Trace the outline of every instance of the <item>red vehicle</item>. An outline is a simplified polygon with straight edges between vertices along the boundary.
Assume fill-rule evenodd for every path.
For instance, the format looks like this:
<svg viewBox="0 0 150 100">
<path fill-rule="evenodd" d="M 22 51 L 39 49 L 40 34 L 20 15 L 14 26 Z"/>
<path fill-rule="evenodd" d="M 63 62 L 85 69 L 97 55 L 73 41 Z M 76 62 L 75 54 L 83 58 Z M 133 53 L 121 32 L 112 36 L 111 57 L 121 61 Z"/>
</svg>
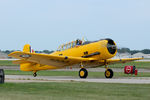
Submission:
<svg viewBox="0 0 150 100">
<path fill-rule="evenodd" d="M 135 66 L 125 66 L 124 71 L 125 74 L 133 74 L 137 75 L 138 73 L 138 71 Z"/>
</svg>

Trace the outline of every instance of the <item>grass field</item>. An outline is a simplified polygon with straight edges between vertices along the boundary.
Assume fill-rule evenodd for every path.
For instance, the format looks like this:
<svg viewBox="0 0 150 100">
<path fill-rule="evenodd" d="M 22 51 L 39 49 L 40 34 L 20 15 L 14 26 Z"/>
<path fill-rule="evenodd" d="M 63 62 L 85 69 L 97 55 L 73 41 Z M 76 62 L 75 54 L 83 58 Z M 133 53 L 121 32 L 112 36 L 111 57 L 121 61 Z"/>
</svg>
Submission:
<svg viewBox="0 0 150 100">
<path fill-rule="evenodd" d="M 53 82 L 49 83 L 11 83 L 1 84 L 0 87 L 0 100 L 149 100 L 150 96 L 149 94 L 150 92 L 150 84 L 148 85 L 140 84 L 142 85 L 134 84 L 116 84 L 96 83 L 91 83 L 81 82 L 83 83 L 72 82 L 66 83 L 68 82 L 62 83 L 56 83 Z"/>
<path fill-rule="evenodd" d="M 132 66 L 130 65 L 134 66 L 133 65 L 137 67 L 138 68 L 143 68 L 150 69 L 150 62 L 129 62 L 127 63 L 123 63 L 119 64 L 109 65 L 110 68 L 123 68 L 128 65 Z"/>
<path fill-rule="evenodd" d="M 150 69 L 150 62 L 128 62 L 130 63 L 119 64 L 109 65 L 110 68 L 124 68 L 124 66 L 129 65 L 134 65 L 138 68 L 145 68 Z M 14 66 L 18 66 L 20 65 L 13 64 L 12 61 L 0 61 L 0 66 L 11 66 L 9 67 Z"/>
<path fill-rule="evenodd" d="M 78 71 L 40 71 L 36 74 L 38 74 L 38 76 L 69 76 L 78 77 Z M 129 75 L 125 74 L 122 72 L 115 72 L 114 75 L 115 78 L 120 77 L 150 77 L 150 73 L 146 72 L 144 73 L 140 73 L 142 72 L 138 73 L 138 75 L 137 76 L 133 75 Z M 30 72 L 25 72 L 17 70 L 5 70 L 5 74 L 8 75 L 31 75 L 34 73 Z M 88 77 L 95 78 L 105 78 L 104 73 L 105 72 L 89 72 Z"/>
<path fill-rule="evenodd" d="M 0 100 L 149 100 L 150 96 L 150 84 L 117 84 L 109 83 L 111 84 L 105 83 L 98 83 L 78 82 L 62 82 L 58 83 L 54 82 L 49 82 L 51 83 L 10 83 L 0 84 Z M 78 71 L 39 71 L 37 76 L 69 76 L 78 77 Z M 115 68 L 122 68 L 126 65 L 136 65 L 138 69 L 139 68 L 149 68 L 150 62 L 129 62 L 131 63 L 122 64 L 110 65 L 110 67 Z M 17 70 L 5 70 L 5 74 L 8 75 L 31 75 L 34 73 L 30 72 L 24 72 Z M 89 72 L 89 76 L 87 77 L 96 78 L 105 78 L 104 76 L 104 72 Z M 135 77 L 137 76 L 127 75 L 122 72 L 115 72 L 114 75 L 115 78 L 120 77 Z M 0 66 L 13 66 L 15 65 L 10 62 L 12 61 L 0 61 Z M 150 77 L 150 73 L 139 73 L 137 77 Z"/>
<path fill-rule="evenodd" d="M 12 61 L 6 60 L 0 60 L 0 66 L 17 66 L 17 65 L 12 63 Z"/>
<path fill-rule="evenodd" d="M 0 84 L 0 100 L 128 100 L 149 100 L 150 96 L 150 84 L 115 84 L 109 83 L 111 84 L 105 83 L 98 83 L 78 82 L 63 82 L 59 83 L 53 82 L 49 82 L 51 83 L 10 83 Z M 39 71 L 37 76 L 69 76 L 78 77 L 78 71 Z M 112 68 L 122 68 L 126 65 L 134 65 L 138 68 L 143 68 L 150 69 L 149 64 L 150 66 L 150 62 L 129 62 L 131 63 L 110 65 L 109 67 Z M 5 70 L 5 74 L 8 75 L 31 75 L 34 73 L 30 72 L 24 72 L 17 70 Z M 87 77 L 94 78 L 105 78 L 104 73 L 105 72 L 89 72 L 89 76 Z M 114 74 L 114 78 L 121 77 L 136 77 L 135 75 L 127 75 L 122 72 L 115 72 Z M 12 61 L 0 61 L 0 66 L 18 66 L 14 64 L 12 64 Z M 150 73 L 139 73 L 137 77 L 146 77 L 150 77 Z"/>
</svg>

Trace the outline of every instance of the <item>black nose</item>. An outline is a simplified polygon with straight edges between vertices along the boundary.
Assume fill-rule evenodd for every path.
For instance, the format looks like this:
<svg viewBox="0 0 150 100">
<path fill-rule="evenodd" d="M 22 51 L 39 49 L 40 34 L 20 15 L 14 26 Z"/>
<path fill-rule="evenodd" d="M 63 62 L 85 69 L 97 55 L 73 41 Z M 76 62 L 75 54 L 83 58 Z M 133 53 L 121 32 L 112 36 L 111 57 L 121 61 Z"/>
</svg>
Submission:
<svg viewBox="0 0 150 100">
<path fill-rule="evenodd" d="M 117 47 L 115 43 L 112 39 L 105 39 L 108 41 L 107 48 L 110 54 L 115 54 L 117 50 Z"/>
</svg>

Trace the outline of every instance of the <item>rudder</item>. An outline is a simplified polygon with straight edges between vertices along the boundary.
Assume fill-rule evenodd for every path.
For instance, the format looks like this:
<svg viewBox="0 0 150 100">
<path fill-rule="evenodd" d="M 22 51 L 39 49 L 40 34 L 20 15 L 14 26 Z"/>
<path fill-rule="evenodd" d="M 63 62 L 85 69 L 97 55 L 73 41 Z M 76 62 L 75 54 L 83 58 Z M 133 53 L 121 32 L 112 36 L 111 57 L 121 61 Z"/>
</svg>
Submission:
<svg viewBox="0 0 150 100">
<path fill-rule="evenodd" d="M 24 45 L 23 52 L 26 52 L 31 53 L 31 46 L 29 44 L 25 44 L 27 45 Z"/>
<path fill-rule="evenodd" d="M 27 45 L 24 45 L 23 52 L 31 53 L 35 53 L 34 50 L 32 50 L 31 46 L 29 44 L 25 44 Z"/>
</svg>

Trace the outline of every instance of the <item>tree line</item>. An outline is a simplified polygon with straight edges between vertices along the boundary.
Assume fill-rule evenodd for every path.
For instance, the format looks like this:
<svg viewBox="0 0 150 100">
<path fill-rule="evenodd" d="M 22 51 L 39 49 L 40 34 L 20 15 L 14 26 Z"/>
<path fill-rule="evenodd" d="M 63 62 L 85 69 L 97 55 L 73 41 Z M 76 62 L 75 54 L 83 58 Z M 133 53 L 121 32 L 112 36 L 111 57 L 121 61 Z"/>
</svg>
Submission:
<svg viewBox="0 0 150 100">
<path fill-rule="evenodd" d="M 128 48 L 120 48 L 116 51 L 118 51 L 118 53 L 130 53 L 132 55 L 136 53 L 141 52 L 145 54 L 150 54 L 150 49 L 136 50 L 131 50 Z M 49 54 L 55 52 L 51 50 L 44 50 L 42 51 L 34 51 L 37 53 L 42 53 Z M 10 54 L 11 52 L 18 51 L 20 50 L 9 50 L 1 51 L 0 49 L 0 52 L 8 54 Z"/>
<path fill-rule="evenodd" d="M 42 53 L 49 54 L 55 52 L 53 51 L 48 50 L 45 50 L 41 51 L 34 51 L 37 53 Z M 21 51 L 19 50 L 9 50 L 1 51 L 0 49 L 0 52 L 7 54 L 11 54 L 9 53 L 16 51 Z"/>
<path fill-rule="evenodd" d="M 140 53 L 139 52 L 146 54 L 150 54 L 150 49 L 137 50 L 131 50 L 128 48 L 119 48 L 118 51 L 118 53 L 130 53 L 132 55 L 136 53 Z"/>
</svg>

